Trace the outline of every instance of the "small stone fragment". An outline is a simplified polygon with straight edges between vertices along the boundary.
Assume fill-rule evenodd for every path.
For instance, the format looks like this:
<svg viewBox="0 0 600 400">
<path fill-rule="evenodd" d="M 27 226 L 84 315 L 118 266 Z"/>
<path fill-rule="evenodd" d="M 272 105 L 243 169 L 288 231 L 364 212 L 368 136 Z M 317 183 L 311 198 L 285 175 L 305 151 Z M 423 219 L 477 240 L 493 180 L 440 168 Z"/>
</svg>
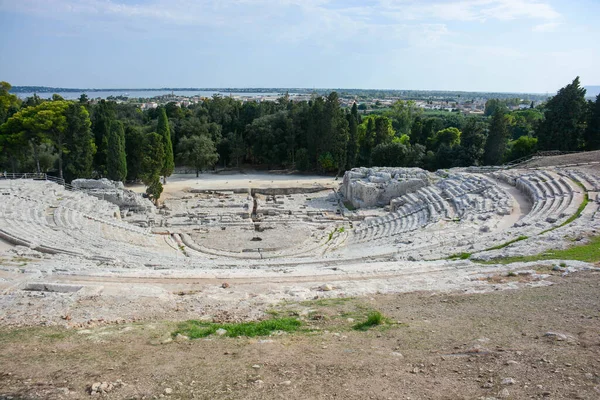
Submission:
<svg viewBox="0 0 600 400">
<path fill-rule="evenodd" d="M 516 381 L 512 378 L 508 377 L 510 378 L 504 378 L 501 382 L 502 385 L 512 385 L 516 383 Z"/>
<path fill-rule="evenodd" d="M 222 328 L 220 328 L 215 331 L 215 332 L 217 335 L 222 336 L 226 334 L 227 332 L 228 331 Z"/>
</svg>

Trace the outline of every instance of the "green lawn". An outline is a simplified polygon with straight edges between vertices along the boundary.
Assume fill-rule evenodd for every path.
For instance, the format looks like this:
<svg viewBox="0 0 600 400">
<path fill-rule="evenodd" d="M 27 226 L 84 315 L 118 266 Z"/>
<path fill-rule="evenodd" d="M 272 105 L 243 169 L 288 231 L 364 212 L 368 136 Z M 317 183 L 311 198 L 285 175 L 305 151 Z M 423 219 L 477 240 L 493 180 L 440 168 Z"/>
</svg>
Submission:
<svg viewBox="0 0 600 400">
<path fill-rule="evenodd" d="M 247 336 L 245 337 L 267 336 L 276 331 L 293 332 L 301 328 L 302 322 L 294 318 L 276 318 L 273 319 L 255 322 L 250 322 L 231 324 L 221 324 L 192 320 L 187 321 L 180 323 L 177 330 L 173 332 L 173 336 L 180 334 L 188 337 L 191 339 L 206 337 L 210 335 L 215 334 L 218 329 L 223 329 L 227 331 L 224 336 L 232 337 Z"/>
</svg>

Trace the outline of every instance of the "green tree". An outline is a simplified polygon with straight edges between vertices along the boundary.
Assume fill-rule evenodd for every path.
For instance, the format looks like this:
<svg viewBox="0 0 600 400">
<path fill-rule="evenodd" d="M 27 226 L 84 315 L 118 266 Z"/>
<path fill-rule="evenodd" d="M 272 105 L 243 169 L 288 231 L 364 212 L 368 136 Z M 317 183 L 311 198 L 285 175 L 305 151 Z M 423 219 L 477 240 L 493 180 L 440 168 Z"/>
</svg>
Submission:
<svg viewBox="0 0 600 400">
<path fill-rule="evenodd" d="M 460 130 L 454 127 L 450 127 L 438 131 L 433 136 L 428 139 L 429 143 L 428 148 L 433 150 L 437 150 L 441 145 L 445 145 L 451 148 L 460 144 L 461 138 L 461 134 Z"/>
<path fill-rule="evenodd" d="M 142 170 L 143 144 L 145 139 L 145 135 L 140 127 L 129 125 L 125 129 L 125 147 L 127 166 L 127 180 L 134 181 L 141 179 Z"/>
<path fill-rule="evenodd" d="M 17 112 L 20 106 L 20 101 L 16 95 L 9 93 L 12 87 L 8 82 L 2 81 L 0 83 L 0 126 L 12 115 Z"/>
<path fill-rule="evenodd" d="M 503 162 L 507 148 L 507 143 L 509 138 L 509 134 L 506 114 L 503 108 L 498 108 L 492 116 L 488 135 L 484 149 L 484 165 L 498 165 Z"/>
<path fill-rule="evenodd" d="M 219 156 L 217 152 L 214 144 L 210 138 L 206 136 L 193 136 L 182 138 L 178 146 L 178 158 L 187 165 L 194 167 L 197 177 L 199 176 L 199 172 L 214 165 L 218 160 Z"/>
<path fill-rule="evenodd" d="M 10 153 L 13 165 L 13 169 L 16 169 L 16 158 L 26 152 L 28 147 L 32 148 L 35 168 L 37 174 L 41 172 L 39 150 L 42 143 L 49 142 L 48 138 L 44 135 L 45 131 L 45 121 L 41 120 L 37 114 L 39 110 L 35 107 L 27 107 L 14 114 L 0 127 L 2 135 L 2 141 L 4 150 Z"/>
<path fill-rule="evenodd" d="M 539 141 L 539 147 L 543 150 L 551 150 L 574 151 L 582 147 L 587 111 L 587 105 L 585 99 L 586 90 L 580 86 L 579 77 L 576 77 L 572 83 L 560 89 L 557 94 L 548 101 L 545 108 L 544 119 L 539 125 L 536 133 Z"/>
<path fill-rule="evenodd" d="M 600 150 L 600 93 L 596 98 L 596 102 L 589 102 L 589 116 L 585 133 L 585 144 L 587 150 Z"/>
<path fill-rule="evenodd" d="M 487 116 L 492 116 L 498 109 L 502 109 L 506 112 L 506 102 L 499 99 L 490 99 L 486 101 L 484 115 Z"/>
<path fill-rule="evenodd" d="M 422 110 L 416 106 L 415 102 L 411 100 L 406 101 L 398 100 L 392 106 L 389 115 L 393 122 L 393 127 L 400 135 L 405 134 L 410 135 L 412 124 L 416 117 L 422 115 Z M 384 141 L 379 143 L 385 143 Z"/>
<path fill-rule="evenodd" d="M 160 182 L 160 175 L 164 165 L 165 152 L 163 138 L 161 135 L 153 132 L 148 134 L 144 140 L 141 165 L 141 178 L 143 182 L 147 187 L 146 192 L 151 200 L 158 204 L 159 199 L 163 189 L 162 185 Z"/>
<path fill-rule="evenodd" d="M 471 166 L 480 164 L 484 153 L 484 147 L 486 139 L 485 132 L 486 134 L 486 125 L 473 117 L 468 119 L 466 124 L 460 136 L 459 165 L 462 166 Z"/>
<path fill-rule="evenodd" d="M 372 151 L 375 146 L 375 122 L 373 117 L 368 117 L 363 119 L 362 123 L 358 127 L 359 155 L 359 164 L 362 166 L 372 166 Z"/>
<path fill-rule="evenodd" d="M 99 176 L 106 176 L 107 172 L 107 157 L 108 139 L 111 129 L 110 124 L 115 119 L 114 104 L 113 103 L 102 100 L 94 107 L 92 117 L 92 129 L 94 136 L 96 148 L 97 149 L 94 160 L 94 168 Z"/>
<path fill-rule="evenodd" d="M 50 102 L 44 102 L 36 106 L 26 108 L 14 114 L 3 126 L 3 132 L 11 137 L 6 141 L 14 147 L 12 148 L 22 152 L 23 143 L 29 143 L 33 149 L 37 172 L 40 172 L 39 157 L 38 148 L 43 143 L 50 143 L 56 148 L 58 156 L 59 177 L 63 178 L 63 154 L 69 150 L 65 148 L 65 133 L 67 126 L 65 112 L 69 104 L 68 102 L 59 100 Z"/>
<path fill-rule="evenodd" d="M 382 116 L 374 117 L 375 127 L 375 146 L 382 144 L 386 144 L 391 143 L 395 136 L 395 132 L 392 126 L 392 122 L 389 118 Z M 406 132 L 400 131 L 401 134 Z"/>
<path fill-rule="evenodd" d="M 537 147 L 538 139 L 533 137 L 527 136 L 521 136 L 516 140 L 510 141 L 508 146 L 509 152 L 507 158 L 508 161 L 513 161 L 533 154 L 537 151 Z"/>
<path fill-rule="evenodd" d="M 166 178 L 172 174 L 174 170 L 174 160 L 173 149 L 169 124 L 165 109 L 161 108 L 159 111 L 157 129 L 157 133 L 163 138 L 164 150 L 164 164 L 161 171 L 163 178 L 164 183 L 166 183 Z"/>
<path fill-rule="evenodd" d="M 337 167 L 334 159 L 331 153 L 327 152 L 320 155 L 318 159 L 318 164 L 320 169 L 325 172 L 330 172 L 335 171 Z"/>
<path fill-rule="evenodd" d="M 125 135 L 122 122 L 118 121 L 112 121 L 108 139 L 107 156 L 107 175 L 109 179 L 116 181 L 124 181 L 127 176 L 127 164 L 125 146 Z"/>
<path fill-rule="evenodd" d="M 383 143 L 379 144 L 373 149 L 372 154 L 373 165 L 383 167 L 398 167 L 405 166 L 408 153 L 407 146 L 399 142 L 394 142 L 390 143 Z"/>
<path fill-rule="evenodd" d="M 335 92 L 331 92 L 327 98 L 325 104 L 325 110 L 323 118 L 325 139 L 322 137 L 323 141 L 322 149 L 325 150 L 324 155 L 329 154 L 333 157 L 334 165 L 337 170 L 338 175 L 342 172 L 346 165 L 347 148 L 349 124 L 342 111 L 339 105 L 339 95 Z"/>
<path fill-rule="evenodd" d="M 353 169 L 356 165 L 358 153 L 358 122 L 358 108 L 356 102 L 355 102 L 352 107 L 351 111 L 348 115 L 348 128 L 349 126 L 348 135 L 346 169 Z"/>
<path fill-rule="evenodd" d="M 239 168 L 241 159 L 243 161 L 246 154 L 246 148 L 243 136 L 244 135 L 231 132 L 229 135 L 230 149 L 230 158 L 235 161 L 236 168 Z"/>
<path fill-rule="evenodd" d="M 75 103 L 70 103 L 65 112 L 67 126 L 65 132 L 64 143 L 65 141 L 64 162 L 64 178 L 68 182 L 78 178 L 91 178 L 93 171 L 93 158 L 96 150 L 93 136 L 91 130 L 91 123 L 88 111 L 82 106 Z"/>
<path fill-rule="evenodd" d="M 310 169 L 310 161 L 308 155 L 308 151 L 304 148 L 300 148 L 296 153 L 296 168 L 300 171 L 306 171 Z"/>
</svg>

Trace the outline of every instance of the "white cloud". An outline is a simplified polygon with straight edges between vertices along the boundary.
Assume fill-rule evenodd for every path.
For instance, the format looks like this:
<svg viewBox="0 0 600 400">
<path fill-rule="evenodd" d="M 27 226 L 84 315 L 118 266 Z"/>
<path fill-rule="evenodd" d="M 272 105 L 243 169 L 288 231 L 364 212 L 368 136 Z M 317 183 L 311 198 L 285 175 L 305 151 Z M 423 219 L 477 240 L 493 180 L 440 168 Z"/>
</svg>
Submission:
<svg viewBox="0 0 600 400">
<path fill-rule="evenodd" d="M 551 5 L 542 0 L 434 0 L 425 2 L 418 0 L 150 0 L 133 2 L 124 0 L 0 0 L 0 10 L 32 14 L 59 19 L 67 24 L 88 26 L 97 31 L 118 32 L 126 28 L 128 33 L 153 31 L 153 35 L 167 35 L 169 31 L 190 33 L 193 29 L 201 31 L 206 28 L 220 29 L 223 35 L 236 35 L 243 38 L 264 37 L 278 41 L 294 43 L 310 40 L 323 47 L 332 47 L 338 42 L 353 40 L 366 44 L 378 43 L 383 39 L 396 40 L 395 47 L 403 43 L 414 46 L 435 46 L 454 35 L 447 26 L 450 21 L 472 21 L 483 22 L 487 20 L 509 21 L 519 19 L 532 22 L 533 30 L 537 32 L 546 32 L 558 27 L 561 16 Z"/>
<path fill-rule="evenodd" d="M 555 31 L 558 26 L 562 25 L 562 23 L 560 22 L 549 22 L 547 23 L 539 24 L 534 26 L 532 29 L 533 32 L 551 32 Z"/>
</svg>

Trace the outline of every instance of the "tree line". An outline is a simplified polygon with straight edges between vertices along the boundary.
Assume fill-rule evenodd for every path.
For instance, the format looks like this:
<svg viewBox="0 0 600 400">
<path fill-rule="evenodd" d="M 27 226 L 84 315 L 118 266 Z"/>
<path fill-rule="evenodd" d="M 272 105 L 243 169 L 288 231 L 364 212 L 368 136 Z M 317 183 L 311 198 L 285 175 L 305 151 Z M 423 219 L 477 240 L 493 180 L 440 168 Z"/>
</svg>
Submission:
<svg viewBox="0 0 600 400">
<path fill-rule="evenodd" d="M 293 168 L 303 171 L 338 174 L 357 166 L 416 166 L 432 170 L 459 166 L 494 165 L 529 155 L 538 150 L 556 150 L 571 151 L 600 149 L 600 100 L 587 101 L 578 77 L 545 103 L 536 107 L 532 103 L 523 109 L 511 110 L 519 101 L 512 99 L 489 99 L 483 115 L 466 117 L 459 113 L 448 112 L 433 114 L 423 111 L 412 101 L 397 101 L 391 108 L 368 114 L 355 103 L 351 108 L 341 108 L 338 94 L 316 95 L 309 101 L 294 102 L 284 95 L 275 102 L 240 101 L 229 97 L 214 96 L 187 107 L 173 103 L 143 111 L 135 105 L 110 101 L 90 102 L 84 94 L 78 101 L 67 101 L 55 94 L 51 100 L 43 100 L 35 95 L 22 101 L 10 92 L 10 84 L 0 83 L 0 165 L 5 171 L 53 171 L 68 182 L 77 178 L 105 177 L 115 180 L 142 181 L 148 188 L 148 194 L 156 200 L 161 194 L 162 185 L 178 165 L 193 168 L 197 174 L 216 165 L 224 167 L 259 166 L 267 168 Z"/>
</svg>

